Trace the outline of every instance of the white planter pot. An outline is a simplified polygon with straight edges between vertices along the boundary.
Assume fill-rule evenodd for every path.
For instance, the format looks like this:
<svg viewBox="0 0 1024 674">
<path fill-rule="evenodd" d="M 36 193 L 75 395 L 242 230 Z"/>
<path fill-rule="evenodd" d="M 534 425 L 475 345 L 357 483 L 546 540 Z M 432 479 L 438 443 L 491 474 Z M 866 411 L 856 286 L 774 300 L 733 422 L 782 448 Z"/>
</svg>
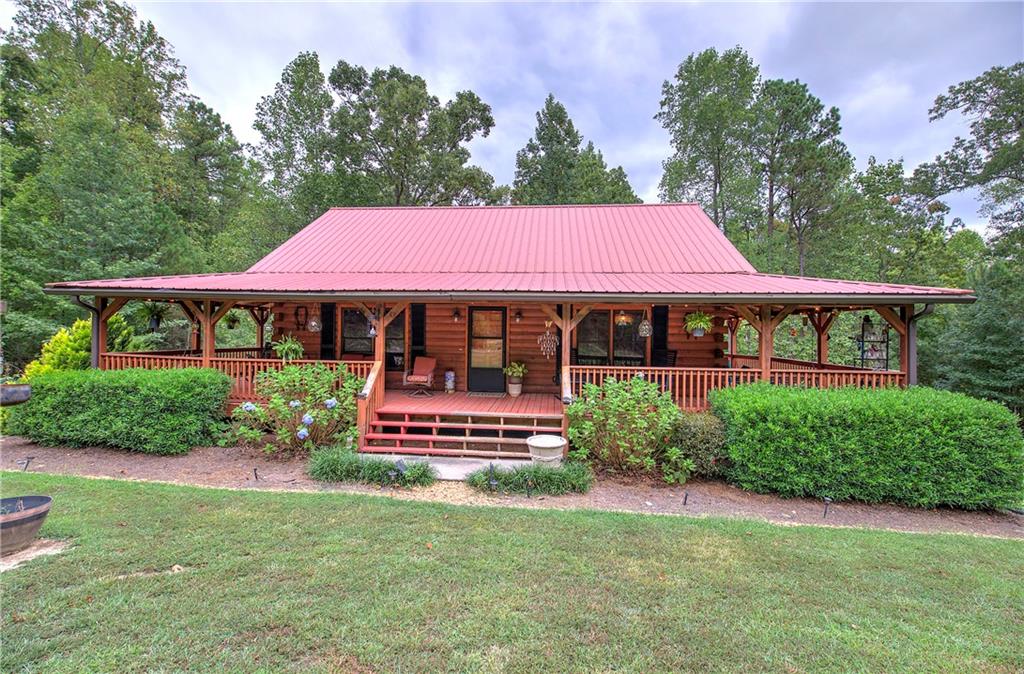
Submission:
<svg viewBox="0 0 1024 674">
<path fill-rule="evenodd" d="M 705 329 L 701 328 L 696 328 L 692 331 L 692 335 L 695 337 L 703 337 L 705 333 Z"/>
<path fill-rule="evenodd" d="M 563 437 L 555 435 L 535 435 L 527 438 L 527 444 L 533 463 L 555 467 L 561 466 L 567 442 Z"/>
<path fill-rule="evenodd" d="M 518 397 L 522 392 L 522 383 L 521 378 L 517 381 L 512 378 L 510 378 L 507 385 L 508 394 L 512 397 Z"/>
</svg>

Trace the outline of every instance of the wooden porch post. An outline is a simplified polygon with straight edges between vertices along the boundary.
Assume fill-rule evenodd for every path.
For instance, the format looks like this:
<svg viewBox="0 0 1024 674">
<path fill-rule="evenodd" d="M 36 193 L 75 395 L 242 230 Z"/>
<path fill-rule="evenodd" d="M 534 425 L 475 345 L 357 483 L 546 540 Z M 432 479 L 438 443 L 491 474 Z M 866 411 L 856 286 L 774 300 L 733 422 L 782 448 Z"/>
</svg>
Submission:
<svg viewBox="0 0 1024 674">
<path fill-rule="evenodd" d="M 738 350 L 738 329 L 741 323 L 741 319 L 737 317 L 727 319 L 726 326 L 729 332 L 728 339 L 728 349 L 730 357 L 736 355 Z"/>
<path fill-rule="evenodd" d="M 773 353 L 773 340 L 774 332 L 772 322 L 771 306 L 763 304 L 760 308 L 760 313 L 759 320 L 760 324 L 759 335 L 759 362 L 761 373 L 761 379 L 764 381 L 771 381 L 771 368 Z"/>
<path fill-rule="evenodd" d="M 98 326 L 95 337 L 98 344 L 97 354 L 98 364 L 102 367 L 102 354 L 107 353 L 108 331 L 108 320 L 127 304 L 128 298 L 117 298 L 111 301 L 106 298 L 97 298 L 96 303 L 98 314 Z"/>
<path fill-rule="evenodd" d="M 265 307 L 248 308 L 248 312 L 256 326 L 256 346 L 262 349 L 265 344 L 265 324 L 269 317 L 268 315 L 269 309 Z"/>
<path fill-rule="evenodd" d="M 835 319 L 836 314 L 832 312 L 824 312 L 819 309 L 814 312 L 810 318 L 812 325 L 816 332 L 817 337 L 816 354 L 816 361 L 818 365 L 822 365 L 828 362 L 829 347 L 828 336 L 830 328 Z"/>
<path fill-rule="evenodd" d="M 215 353 L 215 327 L 212 320 L 213 316 L 213 302 L 208 300 L 202 304 L 200 318 L 201 316 L 202 342 L 202 367 L 210 367 L 212 359 Z"/>
</svg>

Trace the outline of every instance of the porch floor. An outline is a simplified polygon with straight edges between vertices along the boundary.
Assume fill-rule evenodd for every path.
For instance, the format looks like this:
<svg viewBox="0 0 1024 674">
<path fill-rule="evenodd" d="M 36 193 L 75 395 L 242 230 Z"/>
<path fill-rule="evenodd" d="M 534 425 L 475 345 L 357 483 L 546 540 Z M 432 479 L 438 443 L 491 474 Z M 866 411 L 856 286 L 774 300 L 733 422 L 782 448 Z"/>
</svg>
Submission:
<svg viewBox="0 0 1024 674">
<path fill-rule="evenodd" d="M 376 410 L 378 414 L 509 417 L 562 419 L 564 405 L 555 394 L 535 394 L 525 393 L 517 397 L 512 397 L 505 394 L 474 394 L 460 391 L 450 394 L 435 391 L 432 396 L 413 396 L 403 391 L 385 391 L 384 404 Z"/>
</svg>

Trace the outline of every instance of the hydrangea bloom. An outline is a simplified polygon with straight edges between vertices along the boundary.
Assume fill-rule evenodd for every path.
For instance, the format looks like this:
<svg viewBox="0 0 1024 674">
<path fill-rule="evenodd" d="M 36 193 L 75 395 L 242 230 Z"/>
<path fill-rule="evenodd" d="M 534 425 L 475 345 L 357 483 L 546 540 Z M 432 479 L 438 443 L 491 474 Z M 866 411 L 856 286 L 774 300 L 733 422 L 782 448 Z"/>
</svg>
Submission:
<svg viewBox="0 0 1024 674">
<path fill-rule="evenodd" d="M 305 413 L 302 418 L 302 423 L 307 426 L 312 425 L 314 420 L 311 414 Z"/>
<path fill-rule="evenodd" d="M 325 407 L 330 410 L 335 408 L 338 404 L 338 401 L 334 398 L 328 398 L 324 403 Z"/>
<path fill-rule="evenodd" d="M 294 409 L 299 407 L 303 404 L 299 401 L 297 400 L 293 400 L 289 402 L 289 407 L 293 408 Z"/>
<path fill-rule="evenodd" d="M 296 435 L 299 440 L 305 440 L 309 435 L 309 430 L 305 428 L 301 428 L 297 431 Z"/>
<path fill-rule="evenodd" d="M 242 409 L 246 412 L 254 412 L 256 409 L 256 405 L 251 402 L 246 402 L 242 405 Z"/>
</svg>

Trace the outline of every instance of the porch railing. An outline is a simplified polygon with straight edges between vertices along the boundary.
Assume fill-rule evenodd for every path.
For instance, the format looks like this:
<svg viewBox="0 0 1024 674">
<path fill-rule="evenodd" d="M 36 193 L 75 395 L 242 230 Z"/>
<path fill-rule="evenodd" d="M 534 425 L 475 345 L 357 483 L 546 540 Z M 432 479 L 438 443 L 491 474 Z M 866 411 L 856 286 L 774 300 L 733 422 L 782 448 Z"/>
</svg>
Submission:
<svg viewBox="0 0 1024 674">
<path fill-rule="evenodd" d="M 264 371 L 280 369 L 285 364 L 279 359 L 243 358 L 218 357 L 210 358 L 209 367 L 223 372 L 231 378 L 233 386 L 228 401 L 235 403 L 253 399 L 255 395 L 254 385 L 257 373 Z M 167 355 L 163 352 L 155 353 L 123 353 L 111 352 L 101 354 L 100 363 L 101 369 L 123 369 L 134 368 L 157 369 L 203 367 L 203 359 L 198 356 Z M 368 377 L 374 365 L 373 361 L 295 360 L 289 363 L 297 365 L 320 363 L 334 371 L 343 366 L 350 372 L 362 378 Z"/>
<path fill-rule="evenodd" d="M 750 369 L 728 368 L 681 368 L 597 366 L 569 366 L 569 375 L 572 397 L 580 396 L 585 384 L 601 385 L 607 377 L 612 377 L 622 380 L 641 375 L 646 379 L 657 384 L 662 391 L 669 392 L 678 406 L 687 411 L 699 411 L 707 408 L 707 396 L 710 391 L 758 381 L 760 372 Z"/>
<path fill-rule="evenodd" d="M 648 367 L 582 366 L 574 365 L 562 370 L 568 374 L 567 384 L 563 385 L 563 399 L 568 393 L 573 399 L 581 394 L 585 384 L 601 385 L 606 377 L 621 379 L 641 376 L 657 384 L 662 391 L 669 392 L 676 404 L 686 411 L 698 411 L 708 408 L 708 395 L 710 391 L 760 381 L 761 375 L 759 370 L 748 368 L 674 368 Z M 906 384 L 904 373 L 896 371 L 875 371 L 844 368 L 840 369 L 772 369 L 770 382 L 780 385 L 825 388 L 852 386 L 875 389 Z"/>
<path fill-rule="evenodd" d="M 857 367 L 830 363 L 819 364 L 815 362 L 784 358 L 772 357 L 772 370 L 816 370 L 854 371 L 861 372 L 866 370 Z M 758 355 L 737 355 L 727 356 L 731 359 L 733 367 L 745 367 L 755 369 L 760 368 L 760 361 Z"/>
</svg>

